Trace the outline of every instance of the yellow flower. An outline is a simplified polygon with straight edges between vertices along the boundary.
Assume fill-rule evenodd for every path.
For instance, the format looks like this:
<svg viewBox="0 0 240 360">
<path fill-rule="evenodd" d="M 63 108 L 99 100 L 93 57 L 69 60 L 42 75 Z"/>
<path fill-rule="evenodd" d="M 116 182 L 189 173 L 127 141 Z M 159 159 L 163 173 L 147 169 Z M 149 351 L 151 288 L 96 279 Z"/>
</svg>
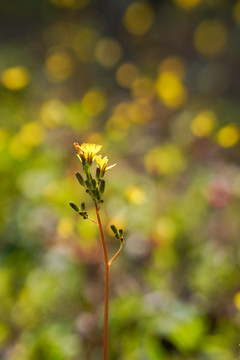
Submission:
<svg viewBox="0 0 240 360">
<path fill-rule="evenodd" d="M 100 178 L 103 177 L 106 171 L 114 167 L 117 164 L 115 164 L 108 166 L 107 165 L 108 159 L 106 155 L 103 159 L 101 155 L 99 155 L 95 157 L 95 160 L 100 170 Z"/>
<path fill-rule="evenodd" d="M 101 145 L 85 143 L 81 144 L 81 146 L 76 142 L 75 141 L 74 145 L 78 153 L 78 157 L 83 164 L 84 166 L 86 162 L 89 165 L 91 165 L 97 153 L 99 152 L 102 147 Z"/>
</svg>

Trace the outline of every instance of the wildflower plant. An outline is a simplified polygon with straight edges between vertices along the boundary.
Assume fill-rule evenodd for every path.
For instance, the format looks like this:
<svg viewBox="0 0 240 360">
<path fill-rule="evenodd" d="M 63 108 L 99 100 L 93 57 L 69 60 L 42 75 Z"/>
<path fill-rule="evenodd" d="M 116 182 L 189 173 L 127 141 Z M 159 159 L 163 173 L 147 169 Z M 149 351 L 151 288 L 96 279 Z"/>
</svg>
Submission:
<svg viewBox="0 0 240 360">
<path fill-rule="evenodd" d="M 104 201 L 103 197 L 105 189 L 105 182 L 104 177 L 106 172 L 115 166 L 115 164 L 107 166 L 108 162 L 107 156 L 97 155 L 103 146 L 100 145 L 85 143 L 79 145 L 76 141 L 74 145 L 77 151 L 77 155 L 82 165 L 82 175 L 78 171 L 75 175 L 79 183 L 90 196 L 94 204 L 96 212 L 97 221 L 89 217 L 86 208 L 85 203 L 81 203 L 80 208 L 74 203 L 70 201 L 70 206 L 85 220 L 89 220 L 98 226 L 103 250 L 105 269 L 105 290 L 104 313 L 104 322 L 103 345 L 103 360 L 107 360 L 108 323 L 109 293 L 109 270 L 110 266 L 117 257 L 121 251 L 124 243 L 124 234 L 122 229 L 117 229 L 113 223 L 110 227 L 115 237 L 120 243 L 119 249 L 113 257 L 109 260 L 105 237 L 100 216 L 100 209 Z M 94 162 L 96 163 L 96 168 L 95 177 L 91 172 L 91 168 Z"/>
</svg>

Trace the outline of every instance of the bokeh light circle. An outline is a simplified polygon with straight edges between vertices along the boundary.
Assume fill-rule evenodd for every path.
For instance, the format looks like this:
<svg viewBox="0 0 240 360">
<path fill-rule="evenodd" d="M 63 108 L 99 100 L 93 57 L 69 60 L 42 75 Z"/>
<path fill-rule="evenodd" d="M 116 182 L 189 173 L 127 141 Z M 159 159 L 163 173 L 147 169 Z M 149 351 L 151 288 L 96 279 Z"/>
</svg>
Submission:
<svg viewBox="0 0 240 360">
<path fill-rule="evenodd" d="M 102 38 L 97 44 L 95 50 L 95 54 L 96 58 L 101 65 L 105 67 L 113 67 L 120 59 L 122 55 L 122 49 L 118 41 L 117 41 L 113 38 Z"/>
<path fill-rule="evenodd" d="M 194 33 L 194 44 L 197 51 L 201 54 L 209 57 L 213 57 L 219 55 L 223 50 L 227 40 L 227 32 L 225 27 L 220 21 L 216 20 L 203 20 L 197 27 Z"/>
<path fill-rule="evenodd" d="M 123 21 L 126 29 L 130 34 L 137 35 L 141 35 L 145 33 L 149 30 L 152 25 L 154 21 L 154 13 L 152 7 L 147 3 L 139 3 L 135 2 L 137 3 L 132 3 L 127 9 L 124 15 Z"/>
</svg>

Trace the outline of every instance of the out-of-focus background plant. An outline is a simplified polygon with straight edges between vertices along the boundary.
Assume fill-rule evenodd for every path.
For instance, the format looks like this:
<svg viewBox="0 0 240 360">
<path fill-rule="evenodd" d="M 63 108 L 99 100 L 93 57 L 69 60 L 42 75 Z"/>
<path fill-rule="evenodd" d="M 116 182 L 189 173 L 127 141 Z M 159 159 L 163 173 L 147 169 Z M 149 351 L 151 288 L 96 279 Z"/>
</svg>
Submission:
<svg viewBox="0 0 240 360">
<path fill-rule="evenodd" d="M 69 199 L 84 201 L 91 207 L 88 197 L 80 192 L 74 174 L 80 167 L 72 145 L 73 141 L 100 143 L 111 161 L 118 164 L 108 175 L 104 223 L 108 228 L 111 222 L 128 230 L 124 253 L 112 267 L 111 286 L 109 360 L 179 360 L 183 359 L 232 360 L 239 357 L 240 327 L 240 251 L 239 247 L 240 175 L 239 117 L 240 1 L 220 0 L 175 0 L 135 2 L 128 0 L 31 0 L 13 1 L 2 0 L 0 6 L 0 123 L 0 200 L 1 204 L 0 225 L 0 358 L 4 360 L 73 360 L 77 359 L 98 360 L 101 353 L 103 282 L 102 253 L 96 227 L 76 216 L 68 206 Z M 108 233 L 109 252 L 114 254 L 118 245 Z M 94 218 L 94 208 L 88 214 Z"/>
</svg>

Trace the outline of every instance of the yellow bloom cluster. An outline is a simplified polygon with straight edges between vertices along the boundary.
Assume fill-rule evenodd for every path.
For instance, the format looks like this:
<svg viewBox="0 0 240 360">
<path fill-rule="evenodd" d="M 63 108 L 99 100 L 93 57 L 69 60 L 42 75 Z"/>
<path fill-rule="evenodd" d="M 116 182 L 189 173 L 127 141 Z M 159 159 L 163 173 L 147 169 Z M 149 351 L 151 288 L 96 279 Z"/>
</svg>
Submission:
<svg viewBox="0 0 240 360">
<path fill-rule="evenodd" d="M 100 145 L 94 144 L 84 143 L 80 145 L 76 142 L 75 141 L 74 145 L 78 153 L 78 156 L 83 165 L 87 164 L 89 167 L 95 159 L 97 165 L 100 170 L 100 178 L 103 177 L 106 171 L 114 167 L 116 164 L 111 165 L 107 167 L 108 160 L 107 156 L 106 156 L 102 158 L 102 155 L 95 155 L 101 150 L 102 146 Z"/>
</svg>

